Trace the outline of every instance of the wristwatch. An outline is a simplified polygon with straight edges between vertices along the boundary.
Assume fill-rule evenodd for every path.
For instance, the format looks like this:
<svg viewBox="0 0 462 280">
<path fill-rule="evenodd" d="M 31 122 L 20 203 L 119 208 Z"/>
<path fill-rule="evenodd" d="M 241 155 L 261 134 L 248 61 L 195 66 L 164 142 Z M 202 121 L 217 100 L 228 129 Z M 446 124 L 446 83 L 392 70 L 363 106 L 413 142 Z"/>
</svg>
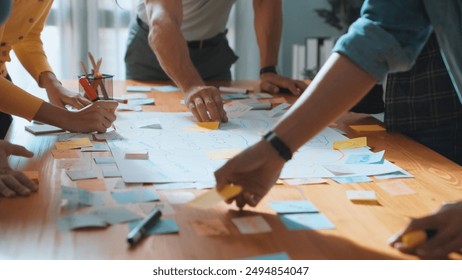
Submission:
<svg viewBox="0 0 462 280">
<path fill-rule="evenodd" d="M 263 137 L 263 139 L 271 145 L 285 161 L 289 161 L 292 157 L 293 155 L 289 147 L 276 135 L 274 131 L 268 131 Z"/>
</svg>

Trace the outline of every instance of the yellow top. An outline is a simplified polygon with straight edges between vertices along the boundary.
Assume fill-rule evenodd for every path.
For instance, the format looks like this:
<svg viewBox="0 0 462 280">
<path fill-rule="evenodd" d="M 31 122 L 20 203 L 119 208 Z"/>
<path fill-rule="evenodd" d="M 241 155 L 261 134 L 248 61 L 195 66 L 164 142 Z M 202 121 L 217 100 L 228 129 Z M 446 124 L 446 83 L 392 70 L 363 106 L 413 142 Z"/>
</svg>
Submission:
<svg viewBox="0 0 462 280">
<path fill-rule="evenodd" d="M 13 49 L 16 55 L 22 64 L 31 75 L 38 82 L 40 74 L 44 72 L 52 71 L 45 54 L 40 36 L 45 24 L 46 19 L 52 6 L 53 0 L 31 1 L 21 0 L 13 1 L 12 10 L 10 16 L 0 30 L 0 111 L 25 118 L 30 120 L 33 119 L 41 105 L 44 101 L 30 94 L 11 83 L 4 77 L 8 74 L 4 63 L 10 61 L 10 51 Z"/>
</svg>

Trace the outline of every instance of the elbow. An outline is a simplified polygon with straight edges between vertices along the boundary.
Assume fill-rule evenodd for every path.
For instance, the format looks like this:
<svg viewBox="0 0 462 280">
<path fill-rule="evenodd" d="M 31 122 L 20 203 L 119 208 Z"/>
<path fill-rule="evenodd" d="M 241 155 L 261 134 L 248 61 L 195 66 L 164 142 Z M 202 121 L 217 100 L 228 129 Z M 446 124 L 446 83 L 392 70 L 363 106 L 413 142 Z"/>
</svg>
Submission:
<svg viewBox="0 0 462 280">
<path fill-rule="evenodd" d="M 177 22 L 169 18 L 161 17 L 157 17 L 150 20 L 150 25 L 148 37 L 148 42 L 152 49 L 156 52 L 160 47 L 160 45 L 168 39 L 174 30 L 181 30 Z"/>
</svg>

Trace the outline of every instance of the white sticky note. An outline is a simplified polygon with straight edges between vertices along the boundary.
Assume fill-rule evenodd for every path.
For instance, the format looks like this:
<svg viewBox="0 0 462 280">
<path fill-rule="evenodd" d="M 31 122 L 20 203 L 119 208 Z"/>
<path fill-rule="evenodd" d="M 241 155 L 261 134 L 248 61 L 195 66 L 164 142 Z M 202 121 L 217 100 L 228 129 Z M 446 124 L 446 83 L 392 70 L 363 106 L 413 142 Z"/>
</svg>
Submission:
<svg viewBox="0 0 462 280">
<path fill-rule="evenodd" d="M 194 199 L 195 197 L 195 195 L 193 193 L 189 192 L 180 192 L 174 191 L 176 192 L 165 192 L 164 194 L 170 204 L 183 204 L 188 202 Z"/>
<path fill-rule="evenodd" d="M 239 118 L 244 115 L 252 109 L 252 107 L 250 106 L 237 101 L 232 101 L 234 102 L 231 102 L 224 104 L 224 110 L 226 111 L 228 118 L 232 119 L 237 118 Z"/>
<path fill-rule="evenodd" d="M 271 232 L 271 228 L 270 226 L 262 216 L 254 216 L 250 217 L 245 217 L 233 218 L 232 221 L 236 226 L 242 234 L 255 234 L 260 233 Z"/>
<path fill-rule="evenodd" d="M 121 99 L 129 100 L 142 99 L 148 98 L 146 94 L 143 94 L 139 93 L 137 94 L 123 94 L 121 97 Z"/>
<path fill-rule="evenodd" d="M 377 197 L 375 191 L 357 190 L 347 190 L 346 194 L 348 199 L 353 202 L 378 202 Z"/>
</svg>

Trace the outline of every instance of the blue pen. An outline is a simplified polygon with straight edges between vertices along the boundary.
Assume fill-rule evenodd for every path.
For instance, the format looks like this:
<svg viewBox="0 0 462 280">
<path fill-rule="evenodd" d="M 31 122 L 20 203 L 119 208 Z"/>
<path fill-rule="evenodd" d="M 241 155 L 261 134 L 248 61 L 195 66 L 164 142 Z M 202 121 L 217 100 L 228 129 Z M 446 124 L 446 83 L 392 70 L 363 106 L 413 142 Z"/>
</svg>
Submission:
<svg viewBox="0 0 462 280">
<path fill-rule="evenodd" d="M 135 245 L 143 236 L 147 229 L 148 229 L 156 224 L 159 220 L 162 214 L 161 211 L 156 208 L 152 211 L 139 223 L 129 232 L 127 237 L 127 241 L 131 247 L 132 246 Z"/>
</svg>

